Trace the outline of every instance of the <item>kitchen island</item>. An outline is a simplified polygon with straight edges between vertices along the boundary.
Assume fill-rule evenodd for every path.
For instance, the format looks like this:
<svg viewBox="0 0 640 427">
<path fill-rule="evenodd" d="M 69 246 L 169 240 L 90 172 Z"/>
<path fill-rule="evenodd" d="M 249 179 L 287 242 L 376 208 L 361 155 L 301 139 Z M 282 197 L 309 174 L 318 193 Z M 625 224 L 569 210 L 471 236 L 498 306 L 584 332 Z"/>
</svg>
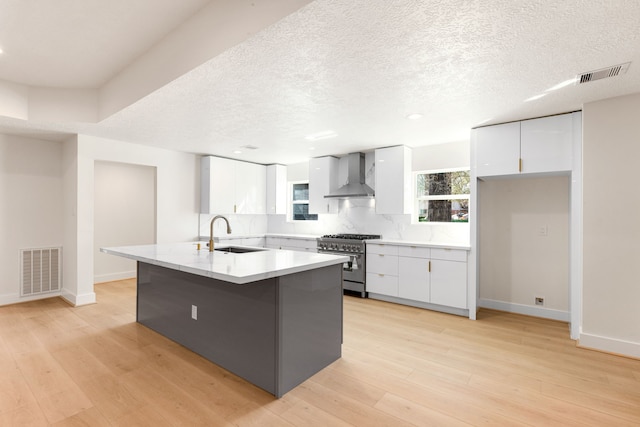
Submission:
<svg viewBox="0 0 640 427">
<path fill-rule="evenodd" d="M 261 250 L 245 253 L 199 250 L 194 243 L 101 248 L 102 252 L 137 260 L 137 321 L 142 324 L 175 341 L 272 394 L 279 397 L 331 363 L 341 357 L 342 329 L 342 265 L 349 257 L 281 250 Z"/>
</svg>

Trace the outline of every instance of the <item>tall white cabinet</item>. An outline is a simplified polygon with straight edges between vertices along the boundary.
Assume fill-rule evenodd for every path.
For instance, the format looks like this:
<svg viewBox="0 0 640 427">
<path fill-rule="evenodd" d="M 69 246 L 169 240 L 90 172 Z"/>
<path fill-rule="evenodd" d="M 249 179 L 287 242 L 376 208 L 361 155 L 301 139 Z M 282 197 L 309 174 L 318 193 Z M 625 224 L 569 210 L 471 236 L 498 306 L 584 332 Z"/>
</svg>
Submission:
<svg viewBox="0 0 640 427">
<path fill-rule="evenodd" d="M 286 166 L 278 164 L 266 165 L 266 214 L 287 214 L 287 171 Z"/>
<path fill-rule="evenodd" d="M 262 165 L 212 156 L 203 156 L 201 160 L 201 213 L 206 214 L 266 214 L 266 167 Z"/>
<path fill-rule="evenodd" d="M 469 299 L 470 318 L 475 318 L 475 313 L 480 304 L 479 274 L 482 257 L 478 252 L 480 245 L 480 233 L 478 227 L 480 215 L 479 208 L 483 202 L 479 201 L 478 182 L 492 178 L 519 177 L 540 177 L 560 175 L 570 176 L 570 200 L 567 201 L 570 207 L 569 260 L 569 278 L 571 337 L 578 338 L 581 321 L 581 292 L 582 286 L 581 273 L 582 245 L 581 247 L 582 223 L 582 112 L 569 113 L 473 129 L 471 133 L 471 199 L 470 204 L 471 250 L 469 258 Z M 522 308 L 517 304 L 505 303 L 516 312 L 539 315 L 545 314 L 543 310 L 539 310 L 533 305 Z M 432 282 L 432 297 L 435 289 Z M 544 208 L 544 200 L 539 205 Z"/>
<path fill-rule="evenodd" d="M 413 205 L 412 192 L 412 152 L 409 147 L 401 146 L 395 146 L 375 150 L 375 187 L 376 214 L 411 214 Z"/>
<path fill-rule="evenodd" d="M 324 196 L 337 189 L 338 185 L 339 159 L 332 156 L 324 156 L 326 157 L 312 158 L 309 162 L 309 214 L 317 214 L 338 213 L 338 199 L 326 199 Z"/>
</svg>

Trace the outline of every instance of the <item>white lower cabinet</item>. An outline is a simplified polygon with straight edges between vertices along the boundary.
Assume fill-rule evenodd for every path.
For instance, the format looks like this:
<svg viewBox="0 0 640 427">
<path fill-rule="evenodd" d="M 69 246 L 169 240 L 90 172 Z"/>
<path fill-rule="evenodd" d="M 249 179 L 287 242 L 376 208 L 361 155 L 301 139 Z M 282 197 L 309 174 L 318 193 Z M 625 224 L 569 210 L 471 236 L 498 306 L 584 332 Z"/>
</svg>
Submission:
<svg viewBox="0 0 640 427">
<path fill-rule="evenodd" d="M 367 292 L 394 297 L 398 297 L 398 250 L 397 246 L 381 244 L 367 244 L 366 265 L 366 288 Z"/>
<path fill-rule="evenodd" d="M 431 261 L 431 290 L 430 303 L 464 309 L 468 308 L 467 301 L 467 262 L 440 260 L 435 259 Z"/>
<path fill-rule="evenodd" d="M 429 259 L 421 258 L 399 257 L 399 284 L 398 295 L 399 297 L 422 302 L 430 302 L 430 288 L 429 265 Z"/>
<path fill-rule="evenodd" d="M 393 297 L 392 301 L 406 304 L 419 303 L 421 307 L 438 309 L 437 306 L 449 307 L 459 309 L 467 309 L 467 251 L 459 249 L 435 248 L 424 246 L 392 245 L 388 244 L 367 244 L 367 292 L 381 296 Z"/>
</svg>

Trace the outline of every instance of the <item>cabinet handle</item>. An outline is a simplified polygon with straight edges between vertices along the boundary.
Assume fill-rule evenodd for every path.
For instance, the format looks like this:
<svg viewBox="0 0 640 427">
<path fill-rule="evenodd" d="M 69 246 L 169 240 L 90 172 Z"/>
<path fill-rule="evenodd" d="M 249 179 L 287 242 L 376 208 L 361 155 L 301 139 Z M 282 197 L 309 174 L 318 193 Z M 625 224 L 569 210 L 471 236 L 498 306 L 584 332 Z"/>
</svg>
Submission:
<svg viewBox="0 0 640 427">
<path fill-rule="evenodd" d="M 378 274 L 380 278 L 381 277 L 384 277 L 386 275 L 382 274 Z"/>
<path fill-rule="evenodd" d="M 428 272 L 431 272 L 431 261 L 429 261 L 428 264 Z"/>
<path fill-rule="evenodd" d="M 523 163 L 522 158 L 519 158 L 519 172 L 522 172 L 522 167 Z"/>
<path fill-rule="evenodd" d="M 327 204 L 327 213 L 331 212 L 330 211 L 330 206 L 328 202 Z"/>
<path fill-rule="evenodd" d="M 237 206 L 238 205 L 234 204 L 234 213 L 238 212 L 237 211 Z"/>
<path fill-rule="evenodd" d="M 384 255 L 383 254 L 379 254 L 379 257 L 384 257 Z"/>
</svg>

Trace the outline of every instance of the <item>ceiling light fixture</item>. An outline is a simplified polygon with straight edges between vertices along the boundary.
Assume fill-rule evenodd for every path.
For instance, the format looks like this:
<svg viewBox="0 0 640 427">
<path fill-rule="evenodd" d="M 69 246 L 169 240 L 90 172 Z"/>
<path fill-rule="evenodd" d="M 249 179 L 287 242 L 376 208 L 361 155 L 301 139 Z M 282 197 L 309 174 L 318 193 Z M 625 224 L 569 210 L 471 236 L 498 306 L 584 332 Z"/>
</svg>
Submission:
<svg viewBox="0 0 640 427">
<path fill-rule="evenodd" d="M 422 118 L 423 116 L 422 114 L 418 113 L 413 113 L 406 116 L 406 118 L 410 120 L 418 120 Z"/>
<path fill-rule="evenodd" d="M 242 154 L 242 151 L 240 150 L 234 150 L 233 153 L 236 154 Z"/>
<path fill-rule="evenodd" d="M 314 134 L 312 134 L 305 136 L 305 139 L 313 141 L 332 138 L 336 137 L 337 135 L 334 131 L 330 130 L 326 130 L 326 131 L 319 132 Z"/>
</svg>

